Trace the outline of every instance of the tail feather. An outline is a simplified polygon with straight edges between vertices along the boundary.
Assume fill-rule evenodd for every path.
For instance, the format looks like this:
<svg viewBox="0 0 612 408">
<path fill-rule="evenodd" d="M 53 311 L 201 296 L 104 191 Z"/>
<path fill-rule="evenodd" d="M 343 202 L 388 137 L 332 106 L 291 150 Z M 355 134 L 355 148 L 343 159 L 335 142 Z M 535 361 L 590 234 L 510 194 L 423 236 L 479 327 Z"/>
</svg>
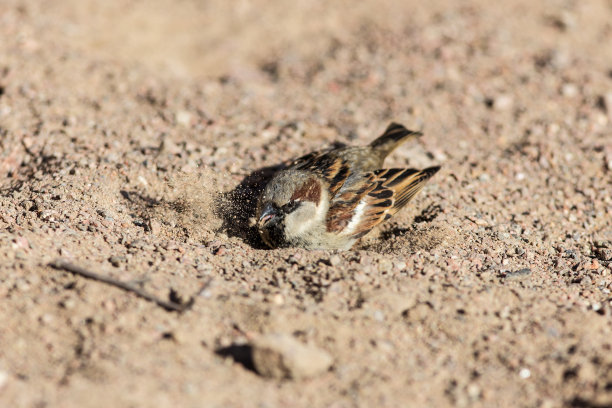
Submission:
<svg viewBox="0 0 612 408">
<path fill-rule="evenodd" d="M 393 207 L 390 212 L 392 215 L 404 206 L 424 187 L 426 183 L 433 175 L 439 171 L 440 167 L 436 166 L 422 170 L 408 169 L 390 169 L 380 170 L 377 175 L 385 180 L 382 184 L 383 187 L 391 188 L 394 192 L 394 198 Z"/>
<path fill-rule="evenodd" d="M 432 167 L 422 170 L 414 175 L 409 182 L 400 187 L 394 205 L 394 210 L 397 211 L 403 207 L 424 187 L 426 183 L 433 175 L 439 171 L 440 167 L 436 166 L 437 167 Z"/>
<path fill-rule="evenodd" d="M 422 136 L 421 132 L 409 130 L 402 125 L 397 123 L 391 123 L 382 135 L 370 143 L 370 147 L 379 152 L 383 159 L 401 144 L 412 138 Z"/>
</svg>

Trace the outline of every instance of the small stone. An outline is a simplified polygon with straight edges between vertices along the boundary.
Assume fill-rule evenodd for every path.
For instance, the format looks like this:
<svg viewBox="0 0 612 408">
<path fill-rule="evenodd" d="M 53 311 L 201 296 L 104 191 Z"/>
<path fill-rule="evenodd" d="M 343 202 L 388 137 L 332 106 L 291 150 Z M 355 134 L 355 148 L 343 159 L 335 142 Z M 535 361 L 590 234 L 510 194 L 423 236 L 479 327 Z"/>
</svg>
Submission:
<svg viewBox="0 0 612 408">
<path fill-rule="evenodd" d="M 514 271 L 506 272 L 505 277 L 507 278 L 511 278 L 527 276 L 531 274 L 531 269 L 529 268 L 525 268 Z"/>
<path fill-rule="evenodd" d="M 511 109 L 514 103 L 514 101 L 511 95 L 503 94 L 494 98 L 491 103 L 492 108 L 498 111 L 503 111 Z"/>
<path fill-rule="evenodd" d="M 498 236 L 500 240 L 506 240 L 510 238 L 510 234 L 506 232 L 501 232 L 503 233 L 499 233 Z"/>
<path fill-rule="evenodd" d="M 19 237 L 14 240 L 13 248 L 19 248 L 27 250 L 27 249 L 31 248 L 31 246 L 28 240 L 24 237 Z"/>
<path fill-rule="evenodd" d="M 54 320 L 54 319 L 53 315 L 46 313 L 39 317 L 39 321 L 41 324 L 42 325 L 47 325 L 51 324 Z"/>
<path fill-rule="evenodd" d="M 602 94 L 599 99 L 599 103 L 603 110 L 607 113 L 610 118 L 612 118 L 612 91 L 608 91 L 610 92 L 606 92 L 603 96 Z"/>
<path fill-rule="evenodd" d="M 76 304 L 75 300 L 71 298 L 68 298 L 61 301 L 60 301 L 59 305 L 65 309 L 73 309 L 76 305 Z"/>
<path fill-rule="evenodd" d="M 380 310 L 374 310 L 372 316 L 374 319 L 375 320 L 379 322 L 383 322 L 385 321 L 385 317 L 384 313 Z"/>
<path fill-rule="evenodd" d="M 31 287 L 30 285 L 25 278 L 21 278 L 17 280 L 15 284 L 15 287 L 18 291 L 23 292 L 29 291 Z"/>
<path fill-rule="evenodd" d="M 311 346 L 304 345 L 289 335 L 277 334 L 260 335 L 252 344 L 252 356 L 255 369 L 261 376 L 279 379 L 287 378 L 292 379 L 299 379 L 312 377 L 329 369 L 333 361 L 331 355 L 324 350 Z"/>
<path fill-rule="evenodd" d="M 595 270 L 599 268 L 599 261 L 598 263 L 597 259 L 593 259 L 587 266 L 587 268 L 591 270 Z"/>
<path fill-rule="evenodd" d="M 561 92 L 562 95 L 567 98 L 571 98 L 575 97 L 578 93 L 578 87 L 574 84 L 570 83 L 566 83 L 562 85 Z"/>
<path fill-rule="evenodd" d="M 388 259 L 381 259 L 379 262 L 379 271 L 383 273 L 387 273 L 391 271 L 393 267 L 393 262 Z"/>
<path fill-rule="evenodd" d="M 302 254 L 298 253 L 293 254 L 288 257 L 287 260 L 290 264 L 301 265 L 302 263 Z"/>
<path fill-rule="evenodd" d="M 338 266 L 341 262 L 342 261 L 339 255 L 335 254 L 330 257 L 329 260 L 330 265 L 334 267 Z"/>
<path fill-rule="evenodd" d="M 2 390 L 6 385 L 8 381 L 9 377 L 8 373 L 4 371 L 0 371 L 0 390 Z"/>
<path fill-rule="evenodd" d="M 555 49 L 550 52 L 548 56 L 548 64 L 552 67 L 558 70 L 564 69 L 569 65 L 571 61 L 571 57 L 569 53 L 565 50 Z"/>
<path fill-rule="evenodd" d="M 597 258 L 598 259 L 602 261 L 611 261 L 612 259 L 612 249 L 608 248 L 597 248 L 594 253 Z"/>
<path fill-rule="evenodd" d="M 172 339 L 175 343 L 180 344 L 186 344 L 189 338 L 188 334 L 181 330 L 175 330 L 173 331 L 172 332 Z"/>
<path fill-rule="evenodd" d="M 574 15 L 569 12 L 564 10 L 558 15 L 552 17 L 552 22 L 555 27 L 562 31 L 566 31 L 575 27 L 576 23 L 576 19 L 575 19 Z"/>
<path fill-rule="evenodd" d="M 122 262 L 126 260 L 126 258 L 122 256 L 112 256 L 107 260 L 115 267 L 119 267 Z"/>
<path fill-rule="evenodd" d="M 172 155 L 181 153 L 181 147 L 177 145 L 168 138 L 164 138 L 161 143 L 159 147 L 160 152 L 163 153 Z"/>
<path fill-rule="evenodd" d="M 161 231 L 161 223 L 158 221 L 154 219 L 150 219 L 152 220 L 149 220 L 149 228 L 150 232 L 154 235 L 159 235 Z"/>
<path fill-rule="evenodd" d="M 527 368 L 522 368 L 519 372 L 519 374 L 520 378 L 525 379 L 526 379 L 530 378 L 531 374 L 531 371 Z"/>
<path fill-rule="evenodd" d="M 191 113 L 190 113 L 186 111 L 178 111 L 176 115 L 176 120 L 179 125 L 187 127 L 191 124 L 192 117 Z"/>
<path fill-rule="evenodd" d="M 468 385 L 467 390 L 468 395 L 471 400 L 474 401 L 480 399 L 482 392 L 480 388 L 477 384 L 471 383 L 473 384 Z"/>
</svg>

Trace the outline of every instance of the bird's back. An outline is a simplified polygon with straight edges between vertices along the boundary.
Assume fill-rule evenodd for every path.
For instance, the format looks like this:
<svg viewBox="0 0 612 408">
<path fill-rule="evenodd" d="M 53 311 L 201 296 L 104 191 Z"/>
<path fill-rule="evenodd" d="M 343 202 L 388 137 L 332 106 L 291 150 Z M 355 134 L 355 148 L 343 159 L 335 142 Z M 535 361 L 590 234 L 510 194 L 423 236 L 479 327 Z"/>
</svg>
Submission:
<svg viewBox="0 0 612 408">
<path fill-rule="evenodd" d="M 342 146 L 322 151 L 310 153 L 294 161 L 289 168 L 298 169 L 303 169 L 307 168 L 316 171 L 324 171 L 341 163 L 349 164 L 351 173 L 363 173 L 375 171 L 381 169 L 387 156 L 399 146 L 409 140 L 422 134 L 421 133 L 409 130 L 402 125 L 395 123 L 391 123 L 387 128 L 383 134 L 366 146 Z"/>
</svg>

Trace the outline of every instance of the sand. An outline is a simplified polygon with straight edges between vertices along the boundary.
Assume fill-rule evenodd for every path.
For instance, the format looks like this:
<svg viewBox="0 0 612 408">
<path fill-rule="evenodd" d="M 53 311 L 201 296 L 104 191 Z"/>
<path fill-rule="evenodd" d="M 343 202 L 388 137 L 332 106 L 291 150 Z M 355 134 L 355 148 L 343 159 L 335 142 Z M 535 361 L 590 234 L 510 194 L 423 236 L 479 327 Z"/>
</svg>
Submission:
<svg viewBox="0 0 612 408">
<path fill-rule="evenodd" d="M 87 0 L 33 2 L 2 0 L 0 12 L 0 407 L 492 407 L 612 407 L 612 35 L 612 7 L 609 1 L 380 1 L 238 2 Z M 254 199 L 265 180 L 282 162 L 334 143 L 367 144 L 393 120 L 425 133 L 421 139 L 400 148 L 386 161 L 389 167 L 443 166 L 412 203 L 350 251 L 267 250 L 251 226 Z M 288 376 L 262 376 L 253 365 L 251 348 L 262 338 L 283 338 L 286 344 L 301 344 L 286 361 L 306 361 L 301 349 L 327 356 L 319 369 Z M 195 299 L 192 309 L 173 313 L 125 291 L 48 266 L 57 257 L 132 284 L 163 299 Z"/>
</svg>

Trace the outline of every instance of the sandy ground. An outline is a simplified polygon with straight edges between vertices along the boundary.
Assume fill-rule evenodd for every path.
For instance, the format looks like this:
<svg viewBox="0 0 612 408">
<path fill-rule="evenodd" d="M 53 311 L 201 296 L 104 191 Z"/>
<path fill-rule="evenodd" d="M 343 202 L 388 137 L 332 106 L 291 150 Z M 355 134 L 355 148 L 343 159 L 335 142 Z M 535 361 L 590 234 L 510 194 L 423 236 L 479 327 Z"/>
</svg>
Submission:
<svg viewBox="0 0 612 408">
<path fill-rule="evenodd" d="M 36 1 L 2 0 L 0 12 L 0 407 L 389 407 L 412 406 L 612 407 L 612 3 L 608 1 L 402 1 L 360 2 L 316 0 L 298 3 L 280 1 Z M 423 139 L 399 149 L 388 161 L 388 166 L 443 166 L 412 205 L 377 230 L 353 252 L 266 250 L 249 226 L 253 197 L 262 180 L 257 171 L 334 142 L 366 144 L 393 120 L 425 132 Z M 308 379 L 271 379 L 255 373 L 250 359 L 254 340 L 275 332 L 329 353 L 332 367 Z M 169 312 L 132 294 L 47 266 L 57 256 L 140 287 L 162 298 L 196 296 L 193 308 L 183 313 Z"/>
</svg>

